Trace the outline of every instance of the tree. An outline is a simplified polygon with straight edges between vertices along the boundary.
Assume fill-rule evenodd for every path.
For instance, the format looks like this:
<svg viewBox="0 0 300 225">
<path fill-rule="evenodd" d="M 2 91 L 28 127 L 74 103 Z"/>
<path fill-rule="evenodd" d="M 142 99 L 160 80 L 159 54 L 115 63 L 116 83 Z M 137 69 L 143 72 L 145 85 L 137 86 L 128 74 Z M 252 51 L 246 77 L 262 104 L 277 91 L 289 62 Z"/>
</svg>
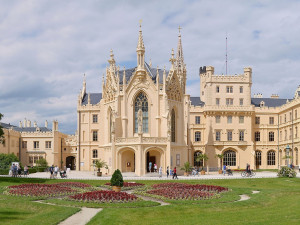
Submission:
<svg viewBox="0 0 300 225">
<path fill-rule="evenodd" d="M 47 159 L 41 158 L 40 159 L 36 161 L 36 166 L 39 167 L 48 167 L 48 162 L 45 160 Z"/>
<path fill-rule="evenodd" d="M 222 159 L 224 158 L 224 154 L 216 154 L 216 157 L 220 159 L 220 168 L 222 171 Z"/>
<path fill-rule="evenodd" d="M 123 177 L 119 169 L 118 169 L 116 170 L 115 170 L 110 181 L 112 187 L 113 186 L 123 187 Z"/>
<path fill-rule="evenodd" d="M 205 161 L 207 161 L 209 159 L 207 155 L 208 154 L 199 154 L 196 159 L 197 162 L 199 162 L 203 160 L 203 165 L 204 167 Z M 208 172 L 208 167 L 207 170 Z"/>
<path fill-rule="evenodd" d="M 3 128 L 0 123 L 0 144 L 1 144 L 5 143 L 4 134 Z M 3 116 L 4 115 L 0 113 L 0 122 L 1 120 Z"/>
<path fill-rule="evenodd" d="M 14 162 L 19 162 L 19 161 L 18 157 L 13 154 L 14 153 L 10 154 L 2 154 L 4 153 L 0 154 L 0 168 L 3 169 L 9 169 L 13 161 Z"/>
<path fill-rule="evenodd" d="M 192 169 L 192 167 L 191 167 L 189 162 L 185 162 L 184 165 L 185 166 L 180 169 L 185 171 L 185 173 L 186 173 L 190 172 Z"/>
</svg>

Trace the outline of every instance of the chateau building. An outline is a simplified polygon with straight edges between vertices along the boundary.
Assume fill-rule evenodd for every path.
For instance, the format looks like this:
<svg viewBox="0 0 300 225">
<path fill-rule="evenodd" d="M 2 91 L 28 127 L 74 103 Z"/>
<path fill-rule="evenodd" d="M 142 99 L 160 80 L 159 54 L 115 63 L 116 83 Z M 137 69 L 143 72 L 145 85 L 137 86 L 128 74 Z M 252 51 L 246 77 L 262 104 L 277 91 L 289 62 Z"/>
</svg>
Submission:
<svg viewBox="0 0 300 225">
<path fill-rule="evenodd" d="M 36 161 L 42 158 L 46 159 L 49 165 L 56 165 L 62 168 L 65 166 L 75 170 L 75 160 L 77 153 L 77 139 L 75 135 L 67 135 L 58 131 L 58 122 L 53 120 L 52 129 L 48 128 L 48 122 L 46 121 L 44 127 L 39 127 L 35 121 L 33 126 L 31 126 L 31 121 L 25 119 L 23 123 L 20 121 L 19 127 L 10 124 L 0 123 L 3 128 L 5 141 L 3 144 L 0 144 L 0 153 L 11 154 L 11 153 L 15 154 L 23 165 L 34 166 L 36 165 Z"/>
<path fill-rule="evenodd" d="M 237 75 L 215 75 L 213 66 L 200 67 L 199 97 L 190 97 L 186 90 L 187 72 L 184 60 L 181 36 L 179 31 L 177 49 L 175 53 L 172 48 L 169 68 L 155 68 L 145 62 L 145 49 L 142 32 L 140 27 L 136 51 L 137 55 L 137 67 L 120 69 L 116 62 L 112 50 L 102 83 L 102 93 L 87 93 L 85 77 L 77 102 L 77 128 L 76 135 L 67 135 L 58 131 L 58 123 L 54 120 L 52 130 L 46 127 L 31 127 L 30 122 L 26 121 L 18 127 L 1 123 L 5 131 L 6 145 L 0 145 L 0 153 L 15 153 L 20 159 L 23 165 L 34 165 L 37 159 L 44 158 L 51 164 L 70 167 L 77 170 L 93 170 L 95 160 L 104 160 L 108 165 L 108 173 L 112 174 L 115 169 L 119 169 L 123 172 L 134 172 L 138 177 L 149 172 L 149 164 L 152 163 L 151 172 L 154 164 L 166 171 L 167 167 L 172 168 L 176 167 L 181 168 L 185 162 L 190 162 L 192 166 L 202 166 L 211 170 L 216 170 L 222 165 L 217 155 L 223 154 L 222 163 L 234 169 L 245 168 L 248 162 L 252 168 L 275 169 L 290 163 L 299 166 L 299 155 L 298 150 L 300 146 L 299 128 L 300 124 L 300 86 L 296 91 L 293 99 L 280 99 L 278 95 L 273 95 L 269 98 L 263 98 L 262 94 L 251 95 L 252 77 L 252 68 L 244 68 L 243 74 Z M 204 162 L 198 162 L 194 159 L 200 154 L 206 154 L 209 159 Z"/>
<path fill-rule="evenodd" d="M 78 98 L 78 139 L 77 166 L 80 170 L 91 170 L 94 160 L 101 159 L 108 163 L 110 173 L 116 169 L 126 172 L 134 172 L 138 175 L 143 175 L 149 172 L 149 162 L 155 163 L 165 171 L 167 167 L 182 167 L 184 163 L 188 161 L 195 166 L 203 166 L 215 170 L 221 166 L 216 154 L 224 154 L 223 163 L 234 169 L 245 168 L 248 162 L 252 168 L 274 169 L 287 164 L 288 160 L 283 156 L 292 156 L 288 163 L 299 164 L 298 150 L 299 146 L 299 139 L 298 130 L 300 119 L 298 114 L 300 105 L 299 87 L 293 99 L 279 99 L 279 95 L 274 95 L 269 98 L 263 98 L 260 93 L 251 98 L 252 74 L 252 68 L 244 68 L 244 73 L 239 75 L 215 75 L 213 66 L 201 67 L 199 72 L 200 80 L 200 97 L 191 97 L 186 91 L 187 70 L 184 61 L 181 36 L 179 32 L 176 56 L 172 50 L 169 70 L 156 68 L 145 62 L 145 48 L 141 29 L 140 28 L 136 50 L 137 54 L 137 67 L 128 69 L 121 69 L 116 64 L 112 50 L 104 78 L 103 76 L 102 93 L 87 93 L 86 88 L 86 83 L 84 78 L 82 89 Z M 206 154 L 209 159 L 205 162 L 196 162 L 196 157 L 200 154 Z M 291 149 L 286 152 L 287 144 Z"/>
</svg>

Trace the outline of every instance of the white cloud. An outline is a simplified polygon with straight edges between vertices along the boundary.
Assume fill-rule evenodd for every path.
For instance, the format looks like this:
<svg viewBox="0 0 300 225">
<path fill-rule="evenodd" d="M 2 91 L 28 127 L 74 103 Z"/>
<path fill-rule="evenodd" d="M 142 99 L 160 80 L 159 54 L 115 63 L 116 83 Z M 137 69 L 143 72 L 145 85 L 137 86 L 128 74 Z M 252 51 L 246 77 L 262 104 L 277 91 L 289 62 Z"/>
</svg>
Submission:
<svg viewBox="0 0 300 225">
<path fill-rule="evenodd" d="M 300 2 L 295 0 L 283 1 L 240 1 L 236 0 L 226 1 L 129 1 L 61 1 L 57 0 L 51 1 L 0 1 L 0 111 L 5 114 L 4 122 L 16 123 L 24 117 L 40 121 L 58 119 L 61 124 L 60 129 L 65 132 L 74 132 L 76 128 L 76 113 L 77 95 L 82 85 L 82 75 L 86 72 L 88 92 L 97 92 L 101 91 L 101 78 L 107 64 L 110 49 L 113 49 L 118 65 L 136 65 L 136 49 L 138 30 L 138 21 L 143 18 L 143 31 L 147 62 L 151 58 L 153 66 L 168 67 L 171 50 L 177 48 L 178 25 L 182 26 L 182 38 L 189 83 L 187 89 L 192 96 L 199 96 L 199 80 L 198 71 L 200 66 L 213 65 L 217 74 L 225 73 L 225 37 L 228 33 L 228 70 L 230 74 L 243 73 L 243 67 L 253 66 L 253 84 L 252 93 L 262 92 L 265 97 L 277 92 L 282 98 L 291 98 L 299 82 L 298 73 L 299 69 L 300 36 L 299 17 Z"/>
</svg>

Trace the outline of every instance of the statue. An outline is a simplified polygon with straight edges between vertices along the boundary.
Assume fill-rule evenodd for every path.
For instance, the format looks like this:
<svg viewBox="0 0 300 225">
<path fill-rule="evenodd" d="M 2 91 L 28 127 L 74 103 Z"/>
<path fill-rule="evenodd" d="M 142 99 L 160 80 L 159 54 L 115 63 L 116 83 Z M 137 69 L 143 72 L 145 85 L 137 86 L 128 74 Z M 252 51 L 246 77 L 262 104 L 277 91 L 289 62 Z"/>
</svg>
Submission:
<svg viewBox="0 0 300 225">
<path fill-rule="evenodd" d="M 143 127 L 141 126 L 143 126 L 142 122 L 143 124 L 143 113 L 141 107 L 139 107 L 138 114 L 138 133 L 142 133 L 143 131 Z"/>
</svg>

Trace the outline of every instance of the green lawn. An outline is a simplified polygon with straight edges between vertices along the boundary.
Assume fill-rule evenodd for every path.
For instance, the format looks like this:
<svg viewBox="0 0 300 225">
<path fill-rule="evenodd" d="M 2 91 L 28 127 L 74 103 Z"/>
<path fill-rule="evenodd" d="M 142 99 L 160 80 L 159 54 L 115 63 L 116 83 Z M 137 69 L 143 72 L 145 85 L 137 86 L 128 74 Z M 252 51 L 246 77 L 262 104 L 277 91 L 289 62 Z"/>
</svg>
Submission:
<svg viewBox="0 0 300 225">
<path fill-rule="evenodd" d="M 157 203 L 143 201 L 139 203 L 106 204 L 100 205 L 93 203 L 80 203 L 54 199 L 49 201 L 61 205 L 59 206 L 46 205 L 37 203 L 26 197 L 17 197 L 2 195 L 3 187 L 23 183 L 49 183 L 62 182 L 65 180 L 20 179 L 12 178 L 0 178 L 0 224 L 57 224 L 80 209 L 66 206 L 68 205 L 94 207 L 106 207 L 92 219 L 88 224 L 161 224 L 215 224 L 213 225 L 235 224 L 300 224 L 300 179 L 296 178 L 292 179 L 282 178 L 250 179 L 214 180 L 175 181 L 180 182 L 196 184 L 209 184 L 223 186 L 233 190 L 226 193 L 219 199 L 206 200 L 195 202 L 191 201 L 187 202 L 183 201 L 169 201 L 172 205 L 162 206 L 157 206 Z M 252 198 L 246 201 L 236 202 L 240 194 L 247 194 Z M 93 185 L 101 185 L 107 181 L 79 181 Z M 148 185 L 164 181 L 138 181 Z M 253 190 L 260 190 L 259 194 L 251 194 Z"/>
</svg>

